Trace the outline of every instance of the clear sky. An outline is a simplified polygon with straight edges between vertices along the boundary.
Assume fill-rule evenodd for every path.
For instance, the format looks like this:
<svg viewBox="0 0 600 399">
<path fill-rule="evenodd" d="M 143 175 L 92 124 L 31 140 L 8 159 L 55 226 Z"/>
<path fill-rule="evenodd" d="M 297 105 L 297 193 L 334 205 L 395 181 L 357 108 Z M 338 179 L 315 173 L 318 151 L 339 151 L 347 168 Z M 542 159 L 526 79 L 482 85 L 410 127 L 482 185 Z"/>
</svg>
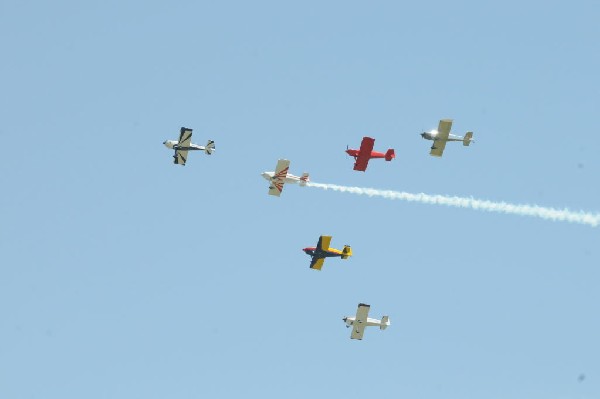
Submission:
<svg viewBox="0 0 600 399">
<path fill-rule="evenodd" d="M 286 185 L 281 198 L 267 196 L 268 185 L 259 173 L 273 169 L 278 158 L 291 159 L 291 173 L 309 172 L 315 182 L 462 196 L 600 212 L 599 159 L 595 145 L 600 101 L 599 3 L 591 1 L 414 2 L 374 1 L 283 2 L 31 1 L 3 0 L 0 4 L 0 140 L 0 169 L 0 398 L 321 398 L 588 399 L 600 397 L 600 266 L 599 229 L 530 218 L 416 204 Z M 436 127 L 440 118 L 454 118 L 453 132 L 474 131 L 474 145 L 449 144 L 442 159 L 433 158 L 419 132 Z M 216 140 L 214 156 L 192 153 L 185 167 L 175 166 L 163 140 L 177 139 L 180 126 L 194 128 L 194 143 Z M 371 304 L 371 317 L 390 314 L 389 330 L 367 329 L 364 341 L 350 340 L 341 318 L 354 313 L 359 302 Z M 314 245 L 321 234 L 333 235 L 332 246 L 352 245 L 354 256 L 349 260 L 329 259 L 320 273 L 311 269 L 301 248 Z M 376 150 L 397 149 L 394 162 L 372 161 L 366 173 L 354 172 L 345 145 L 357 146 L 365 134 L 376 138 Z"/>
</svg>

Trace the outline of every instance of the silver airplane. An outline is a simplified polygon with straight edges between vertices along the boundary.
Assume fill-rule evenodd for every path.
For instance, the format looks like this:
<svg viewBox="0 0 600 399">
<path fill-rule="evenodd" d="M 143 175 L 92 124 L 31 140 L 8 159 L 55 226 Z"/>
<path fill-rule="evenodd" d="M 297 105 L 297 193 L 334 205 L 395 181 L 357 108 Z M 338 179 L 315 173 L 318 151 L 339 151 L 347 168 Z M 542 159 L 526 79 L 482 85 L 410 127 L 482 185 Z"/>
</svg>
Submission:
<svg viewBox="0 0 600 399">
<path fill-rule="evenodd" d="M 472 138 L 473 134 L 472 132 L 467 132 L 464 137 L 451 134 L 450 133 L 452 125 L 452 119 L 441 119 L 438 128 L 439 129 L 421 133 L 421 136 L 425 139 L 434 141 L 431 147 L 430 155 L 438 157 L 441 157 L 448 141 L 462 141 L 464 146 L 469 146 L 471 142 L 475 142 Z"/>
<path fill-rule="evenodd" d="M 204 151 L 207 155 L 211 155 L 215 148 L 214 140 L 208 140 L 207 145 L 203 146 L 191 143 L 192 129 L 188 128 L 182 127 L 180 131 L 180 136 L 178 141 L 170 140 L 164 141 L 163 144 L 168 148 L 175 150 L 175 152 L 173 156 L 175 164 L 185 165 L 187 161 L 188 151 Z"/>
<path fill-rule="evenodd" d="M 370 318 L 368 316 L 370 305 L 359 303 L 355 318 L 352 316 L 347 316 L 342 319 L 348 328 L 353 327 L 351 335 L 351 339 L 355 339 L 362 340 L 365 328 L 369 326 L 378 326 L 381 330 L 385 330 L 390 324 L 389 316 L 383 316 L 381 320 Z"/>
</svg>

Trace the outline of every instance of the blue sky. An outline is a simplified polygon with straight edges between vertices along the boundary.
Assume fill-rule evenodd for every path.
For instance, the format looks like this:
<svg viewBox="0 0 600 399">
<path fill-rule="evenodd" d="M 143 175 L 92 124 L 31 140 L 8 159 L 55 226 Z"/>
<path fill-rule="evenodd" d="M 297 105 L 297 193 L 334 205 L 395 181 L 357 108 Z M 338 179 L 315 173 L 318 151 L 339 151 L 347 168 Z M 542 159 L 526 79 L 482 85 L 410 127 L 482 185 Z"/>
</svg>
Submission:
<svg viewBox="0 0 600 399">
<path fill-rule="evenodd" d="M 273 169 L 278 158 L 291 159 L 291 173 L 309 171 L 316 182 L 455 195 L 600 212 L 599 161 L 594 146 L 600 91 L 597 17 L 600 7 L 596 2 L 328 2 L 104 2 L 93 4 L 71 1 L 5 1 L 0 4 L 1 77 L 0 120 L 2 184 L 0 238 L 0 398 L 189 398 L 210 397 L 311 398 L 383 396 L 421 398 L 597 398 L 600 394 L 598 230 L 585 226 L 357 196 L 289 186 L 281 198 L 270 197 L 260 172 Z M 455 133 L 473 130 L 477 142 L 471 147 L 449 144 L 442 159 L 433 158 L 419 132 L 436 127 L 440 118 L 453 118 Z M 194 143 L 214 139 L 218 150 L 212 157 L 192 153 L 186 167 L 175 166 L 162 141 L 176 138 L 181 125 L 194 128 Z M 392 325 L 387 331 L 367 330 L 365 341 L 352 341 L 340 318 L 353 313 L 359 302 L 370 303 L 373 318 L 389 313 Z M 321 273 L 311 270 L 301 248 L 314 245 L 321 234 L 333 235 L 333 246 L 352 245 L 354 257 L 347 261 L 329 259 Z M 345 145 L 358 146 L 363 135 L 376 137 L 376 149 L 396 148 L 394 162 L 372 162 L 366 174 L 354 172 Z"/>
</svg>

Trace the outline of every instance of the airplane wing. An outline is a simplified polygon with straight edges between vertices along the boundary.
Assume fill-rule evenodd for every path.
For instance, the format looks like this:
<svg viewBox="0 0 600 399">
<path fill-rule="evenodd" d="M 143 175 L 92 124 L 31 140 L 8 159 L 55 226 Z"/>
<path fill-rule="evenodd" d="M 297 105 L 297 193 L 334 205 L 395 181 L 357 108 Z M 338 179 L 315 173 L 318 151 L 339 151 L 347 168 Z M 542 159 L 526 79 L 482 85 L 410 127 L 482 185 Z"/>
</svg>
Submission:
<svg viewBox="0 0 600 399">
<path fill-rule="evenodd" d="M 317 246 L 317 248 L 325 251 L 329 249 L 330 248 L 330 244 L 332 237 L 333 236 L 320 236 Z"/>
<path fill-rule="evenodd" d="M 321 270 L 325 260 L 325 258 L 319 258 L 313 257 L 312 262 L 311 260 L 310 268 L 318 270 Z"/>
<path fill-rule="evenodd" d="M 452 124 L 452 119 L 444 119 L 440 120 L 438 128 L 438 137 L 437 135 L 438 140 L 435 140 L 431 148 L 430 155 L 434 156 L 441 157 L 445 148 L 450 132 Z"/>
<path fill-rule="evenodd" d="M 355 320 L 353 324 L 353 328 L 351 336 L 351 339 L 357 339 L 361 340 L 363 337 L 365 327 L 366 327 L 370 305 L 365 305 L 367 304 L 359 303 L 358 307 Z"/>
<path fill-rule="evenodd" d="M 290 160 L 280 159 L 277 164 L 276 167 L 274 177 L 276 179 L 285 179 L 289 170 Z"/>
<path fill-rule="evenodd" d="M 185 165 L 187 160 L 188 152 L 187 150 L 176 150 L 175 152 L 174 159 L 174 163 L 176 164 Z"/>
<path fill-rule="evenodd" d="M 278 196 L 278 198 L 281 194 L 283 188 L 284 182 L 278 182 L 272 181 L 268 193 L 269 195 Z"/>
<path fill-rule="evenodd" d="M 368 165 L 374 145 L 375 139 L 368 137 L 363 137 L 360 148 L 358 157 L 356 159 L 355 164 L 353 169 L 359 171 L 365 171 Z"/>
<path fill-rule="evenodd" d="M 280 196 L 283 189 L 285 183 L 285 179 L 288 173 L 290 162 L 289 160 L 281 159 L 277 163 L 273 178 L 271 182 L 271 186 L 269 188 L 269 195 Z"/>
<path fill-rule="evenodd" d="M 180 147 L 189 147 L 191 143 L 192 131 L 192 129 L 182 127 L 180 131 L 180 134 L 179 141 L 177 145 Z"/>
</svg>

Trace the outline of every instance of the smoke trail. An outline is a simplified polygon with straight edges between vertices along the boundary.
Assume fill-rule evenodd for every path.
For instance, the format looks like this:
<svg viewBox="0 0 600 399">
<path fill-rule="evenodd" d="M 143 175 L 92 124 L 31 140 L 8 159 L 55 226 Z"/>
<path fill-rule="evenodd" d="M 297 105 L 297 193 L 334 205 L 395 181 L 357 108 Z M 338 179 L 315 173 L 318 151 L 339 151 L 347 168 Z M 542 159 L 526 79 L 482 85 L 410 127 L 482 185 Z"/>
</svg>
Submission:
<svg viewBox="0 0 600 399">
<path fill-rule="evenodd" d="M 563 221 L 584 224 L 589 226 L 596 227 L 600 224 L 600 213 L 574 212 L 567 209 L 559 209 L 542 207 L 535 205 L 514 204 L 462 197 L 439 195 L 432 195 L 421 193 L 417 194 L 405 192 L 356 187 L 350 187 L 331 184 L 314 183 L 310 182 L 307 186 L 336 191 L 350 193 L 372 197 L 378 197 L 430 204 L 450 206 L 484 211 L 535 217 L 553 221 Z"/>
</svg>

